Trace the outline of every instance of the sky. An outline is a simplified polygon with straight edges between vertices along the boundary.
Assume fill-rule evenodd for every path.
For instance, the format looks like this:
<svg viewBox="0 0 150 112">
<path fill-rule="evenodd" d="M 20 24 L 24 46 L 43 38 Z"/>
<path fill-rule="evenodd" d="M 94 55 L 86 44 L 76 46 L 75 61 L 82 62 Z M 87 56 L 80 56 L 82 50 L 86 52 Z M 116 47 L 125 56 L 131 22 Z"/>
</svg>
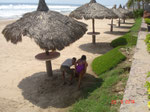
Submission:
<svg viewBox="0 0 150 112">
<path fill-rule="evenodd" d="M 62 4 L 82 4 L 87 3 L 91 0 L 44 0 L 48 3 L 57 4 L 57 3 Z M 105 5 L 111 6 L 115 4 L 119 5 L 120 4 L 125 5 L 126 4 L 128 0 L 97 0 L 97 2 L 102 4 Z M 0 3 L 38 3 L 38 0 L 0 0 Z"/>
</svg>

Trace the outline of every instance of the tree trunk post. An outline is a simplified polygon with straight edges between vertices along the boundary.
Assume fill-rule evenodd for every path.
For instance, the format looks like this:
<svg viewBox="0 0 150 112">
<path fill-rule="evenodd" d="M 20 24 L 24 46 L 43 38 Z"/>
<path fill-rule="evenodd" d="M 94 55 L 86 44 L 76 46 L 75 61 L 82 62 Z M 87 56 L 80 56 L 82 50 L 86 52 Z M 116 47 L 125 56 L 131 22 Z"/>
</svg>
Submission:
<svg viewBox="0 0 150 112">
<path fill-rule="evenodd" d="M 110 32 L 113 32 L 113 18 L 111 21 L 111 27 Z"/>
<path fill-rule="evenodd" d="M 119 28 L 120 26 L 120 19 L 119 17 L 118 26 Z"/>
<path fill-rule="evenodd" d="M 92 20 L 93 32 L 94 34 L 95 32 L 95 20 L 93 18 Z M 92 35 L 92 43 L 95 44 L 96 42 L 96 36 L 94 35 Z"/>
<path fill-rule="evenodd" d="M 53 75 L 52 68 L 51 61 L 46 61 L 46 65 L 47 75 L 50 77 L 54 76 Z"/>
<path fill-rule="evenodd" d="M 52 65 L 50 59 L 49 61 L 46 61 L 46 67 L 47 75 L 50 77 L 54 76 L 53 75 L 52 69 Z M 49 55 L 49 53 L 50 52 L 46 51 L 46 55 Z"/>
</svg>

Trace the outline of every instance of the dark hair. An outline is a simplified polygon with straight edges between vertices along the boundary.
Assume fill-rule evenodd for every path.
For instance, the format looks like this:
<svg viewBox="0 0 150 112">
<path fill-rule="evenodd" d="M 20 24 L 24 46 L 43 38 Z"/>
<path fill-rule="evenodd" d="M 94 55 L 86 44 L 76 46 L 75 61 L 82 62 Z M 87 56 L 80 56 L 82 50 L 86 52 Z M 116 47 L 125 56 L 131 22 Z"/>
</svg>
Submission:
<svg viewBox="0 0 150 112">
<path fill-rule="evenodd" d="M 76 61 L 76 58 L 74 57 L 73 56 L 72 60 Z"/>
<path fill-rule="evenodd" d="M 86 60 L 86 55 L 82 55 L 81 60 Z"/>
</svg>

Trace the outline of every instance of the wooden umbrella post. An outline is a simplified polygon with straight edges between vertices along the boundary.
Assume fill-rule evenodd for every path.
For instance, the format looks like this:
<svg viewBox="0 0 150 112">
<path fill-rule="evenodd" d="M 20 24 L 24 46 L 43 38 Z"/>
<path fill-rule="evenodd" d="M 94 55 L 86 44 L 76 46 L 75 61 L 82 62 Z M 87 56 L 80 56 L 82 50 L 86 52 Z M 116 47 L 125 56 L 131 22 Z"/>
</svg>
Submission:
<svg viewBox="0 0 150 112">
<path fill-rule="evenodd" d="M 92 20 L 93 32 L 94 34 L 95 32 L 95 20 L 93 18 Z M 95 42 L 96 40 L 96 36 L 94 35 L 92 35 L 92 40 L 93 44 L 97 43 Z"/>
<path fill-rule="evenodd" d="M 118 25 L 120 28 L 120 17 L 119 19 Z"/>
<path fill-rule="evenodd" d="M 46 65 L 47 75 L 50 77 L 54 76 L 53 75 L 51 62 L 50 60 L 48 61 L 46 61 Z M 49 55 L 49 53 L 50 52 L 46 51 L 46 55 Z"/>
<path fill-rule="evenodd" d="M 110 32 L 113 32 L 113 19 L 112 17 L 111 23 L 111 27 Z"/>
<path fill-rule="evenodd" d="M 50 77 L 54 76 L 53 75 L 52 68 L 51 61 L 46 61 L 46 65 L 47 75 Z"/>
</svg>

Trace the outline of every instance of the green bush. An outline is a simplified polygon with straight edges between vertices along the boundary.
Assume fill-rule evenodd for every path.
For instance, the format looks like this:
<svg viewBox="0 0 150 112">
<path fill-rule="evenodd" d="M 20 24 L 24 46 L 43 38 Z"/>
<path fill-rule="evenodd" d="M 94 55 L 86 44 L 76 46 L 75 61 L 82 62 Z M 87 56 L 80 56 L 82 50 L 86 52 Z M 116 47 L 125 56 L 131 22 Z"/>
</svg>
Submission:
<svg viewBox="0 0 150 112">
<path fill-rule="evenodd" d="M 117 39 L 112 41 L 111 44 L 112 47 L 115 47 L 127 45 L 127 43 L 126 38 L 122 37 L 118 38 Z"/>
<path fill-rule="evenodd" d="M 135 23 L 130 30 L 131 35 L 132 34 L 136 33 L 136 37 L 138 33 L 138 32 L 140 29 L 142 21 L 142 18 L 137 18 L 135 21 Z"/>
<path fill-rule="evenodd" d="M 147 35 L 145 40 L 146 44 L 150 43 L 150 34 Z"/>
<path fill-rule="evenodd" d="M 150 35 L 149 33 L 146 37 L 145 41 L 147 45 L 147 51 L 150 52 Z"/>
<path fill-rule="evenodd" d="M 133 14 L 135 18 L 143 17 L 144 10 L 142 9 L 138 9 L 134 11 L 133 10 Z"/>
<path fill-rule="evenodd" d="M 94 59 L 94 61 L 92 63 L 92 68 L 94 72 L 98 75 L 99 75 L 117 66 L 117 64 L 126 59 L 126 57 L 119 51 L 119 47 L 115 48 L 105 54 Z"/>
<path fill-rule="evenodd" d="M 150 25 L 150 19 L 148 18 L 146 18 L 144 19 L 146 24 Z"/>
<path fill-rule="evenodd" d="M 127 45 L 125 46 L 131 46 L 136 45 L 137 39 L 137 37 L 132 35 L 133 34 L 128 33 L 127 34 L 112 41 L 110 45 L 113 47 L 123 46 Z"/>
</svg>

